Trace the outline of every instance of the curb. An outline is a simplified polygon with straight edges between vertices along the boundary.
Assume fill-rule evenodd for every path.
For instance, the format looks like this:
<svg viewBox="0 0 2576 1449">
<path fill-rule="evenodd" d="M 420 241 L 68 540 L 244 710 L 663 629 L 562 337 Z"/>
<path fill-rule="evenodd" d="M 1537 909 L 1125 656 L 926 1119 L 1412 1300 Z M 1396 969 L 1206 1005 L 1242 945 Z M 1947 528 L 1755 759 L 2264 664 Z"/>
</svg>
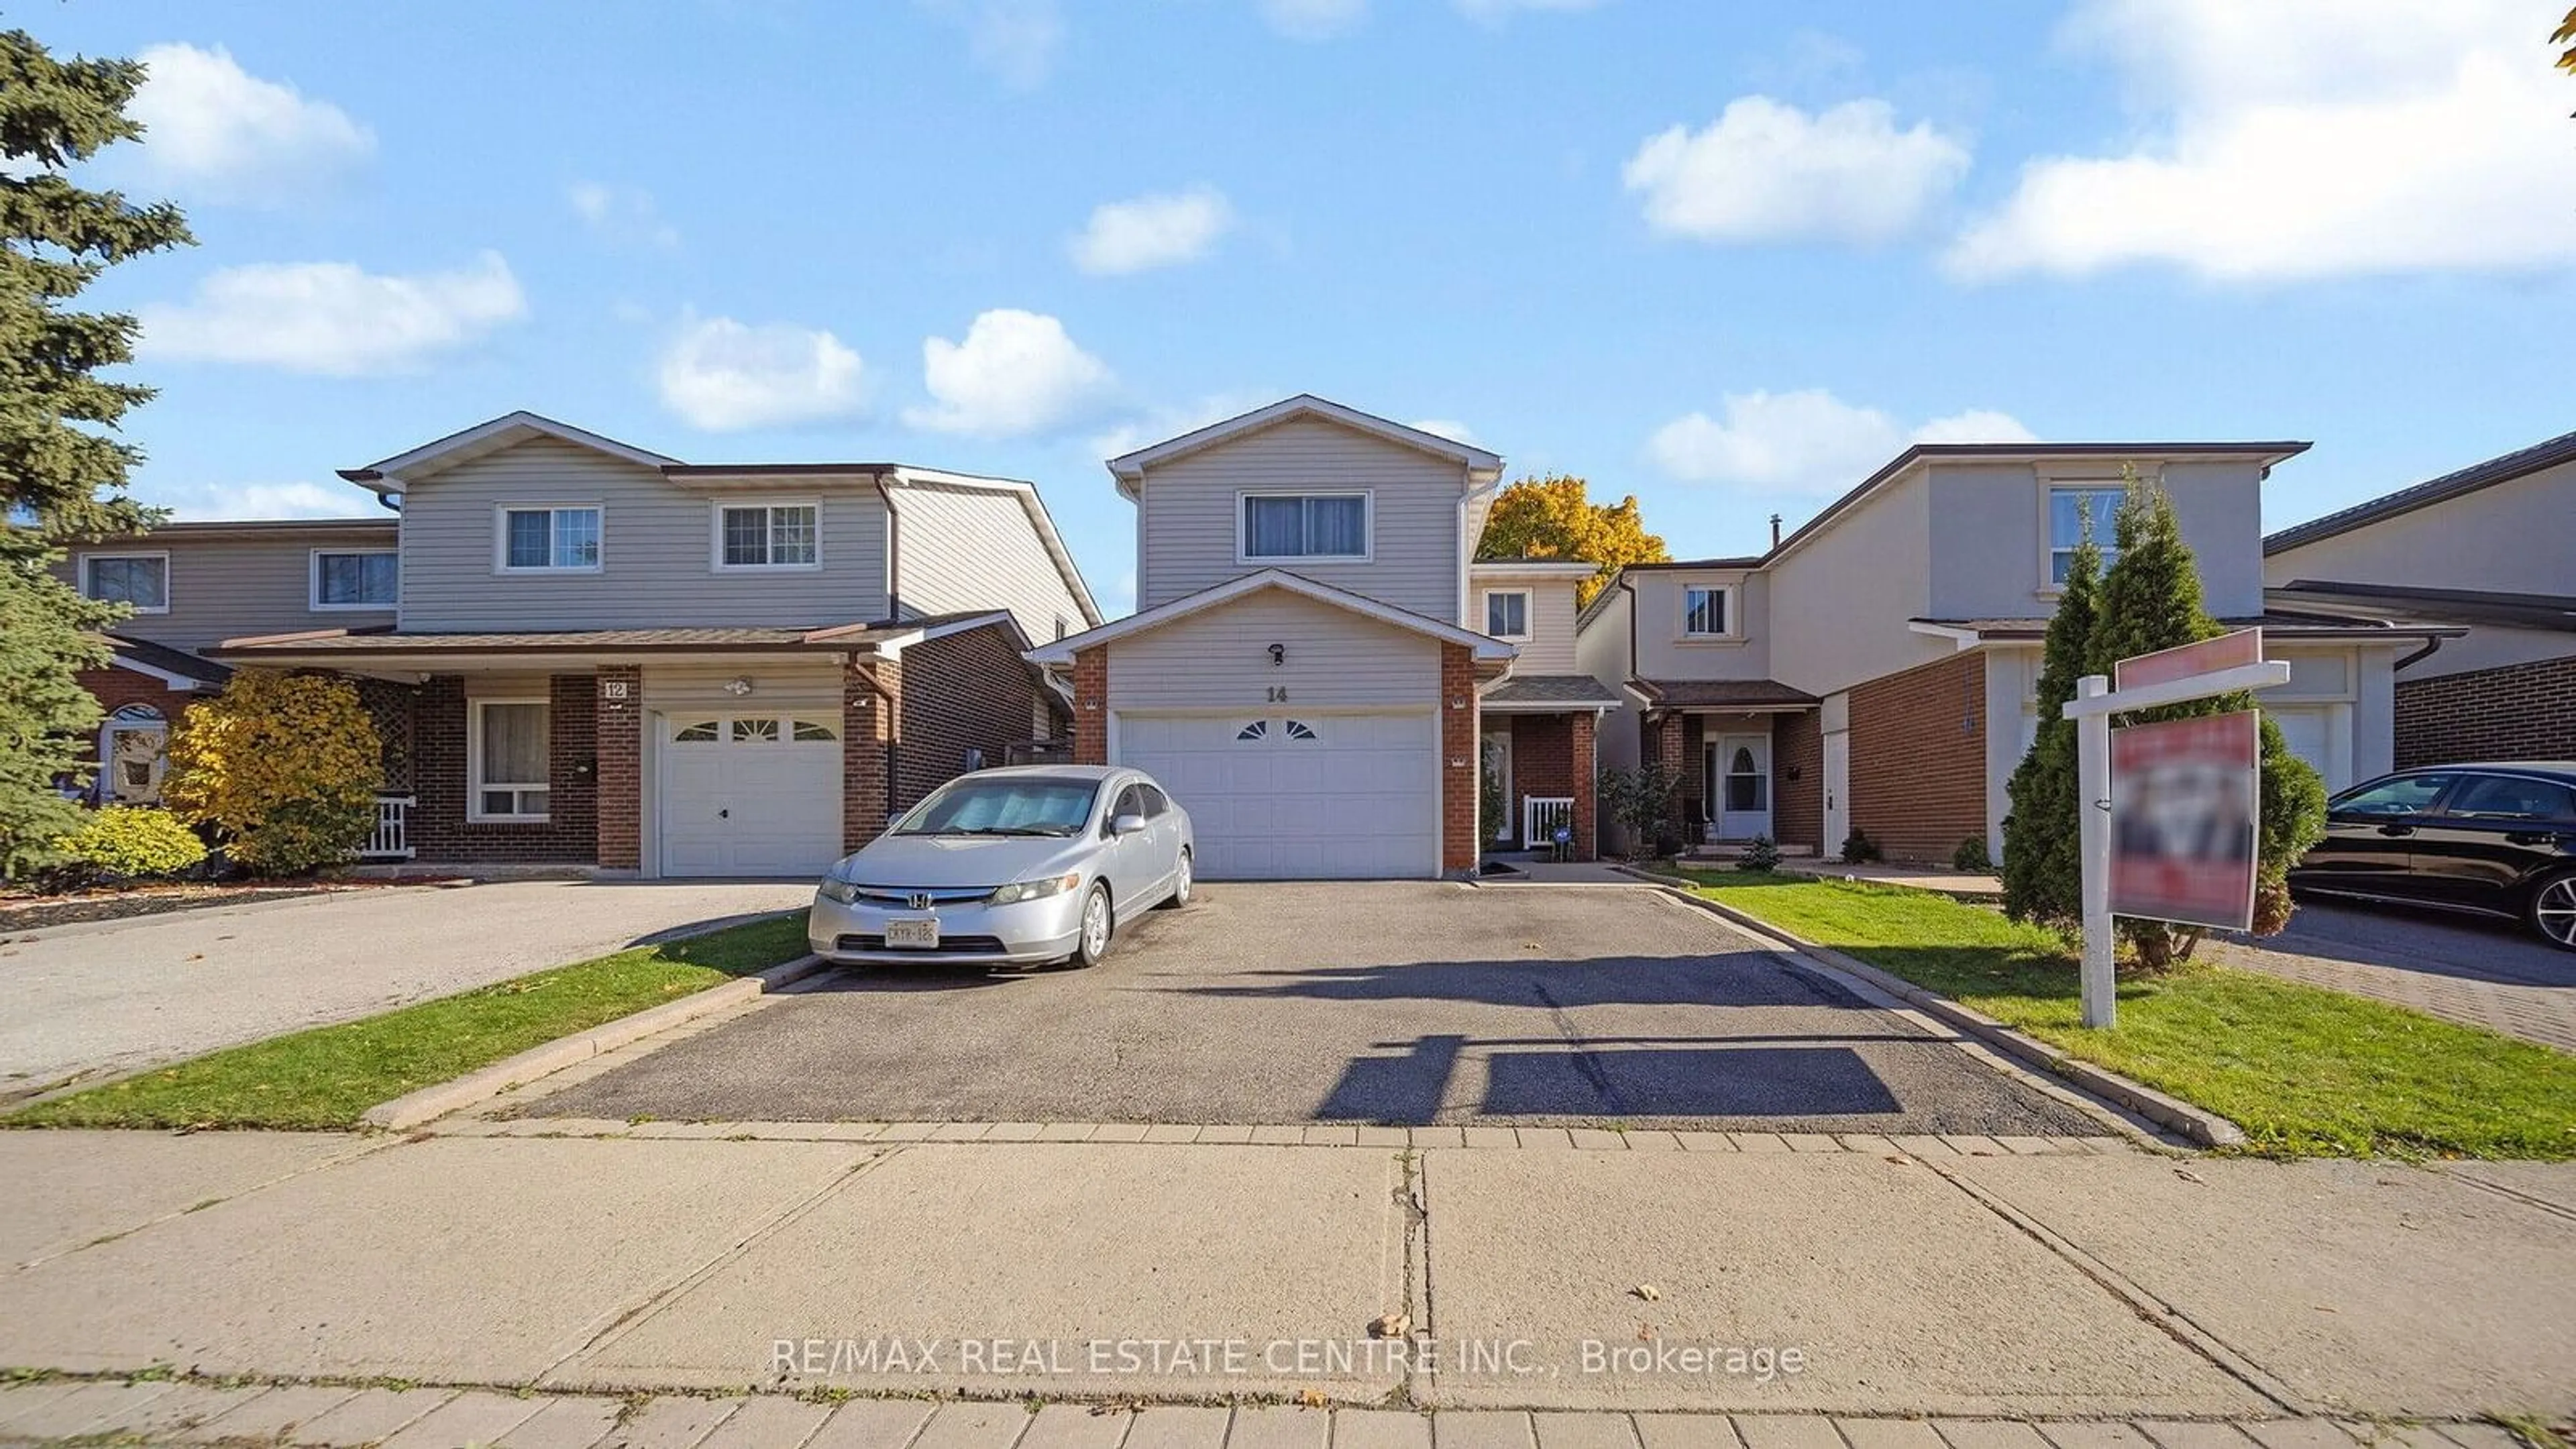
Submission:
<svg viewBox="0 0 2576 1449">
<path fill-rule="evenodd" d="M 2246 1141 L 2244 1131 L 2232 1121 L 2068 1054 L 1959 1003 L 1846 954 L 1805 941 L 1773 925 L 1699 895 L 1664 878 L 1630 870 L 1682 902 L 1716 916 L 1828 968 L 1859 979 L 2028 1066 L 2058 1078 L 2154 1122 L 2203 1147 L 2233 1147 Z"/>
<path fill-rule="evenodd" d="M 395 1131 L 406 1130 L 502 1094 L 508 1090 L 647 1037 L 786 986 L 825 968 L 820 956 L 810 955 L 538 1046 L 445 1082 L 432 1085 L 370 1108 L 359 1120 L 365 1126 Z"/>
</svg>

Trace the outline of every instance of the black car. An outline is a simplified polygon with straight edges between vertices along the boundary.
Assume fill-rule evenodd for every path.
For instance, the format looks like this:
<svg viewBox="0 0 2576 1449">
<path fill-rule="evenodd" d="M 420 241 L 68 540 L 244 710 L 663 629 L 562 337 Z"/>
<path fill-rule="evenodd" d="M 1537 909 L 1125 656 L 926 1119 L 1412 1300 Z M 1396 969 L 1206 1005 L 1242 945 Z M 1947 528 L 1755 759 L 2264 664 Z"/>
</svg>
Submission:
<svg viewBox="0 0 2576 1449">
<path fill-rule="evenodd" d="M 2349 896 L 2521 919 L 2560 948 L 2576 950 L 2576 761 L 2474 763 L 2424 768 L 2382 776 L 2331 798 L 2327 835 L 2289 875 L 2294 891 Z"/>
</svg>

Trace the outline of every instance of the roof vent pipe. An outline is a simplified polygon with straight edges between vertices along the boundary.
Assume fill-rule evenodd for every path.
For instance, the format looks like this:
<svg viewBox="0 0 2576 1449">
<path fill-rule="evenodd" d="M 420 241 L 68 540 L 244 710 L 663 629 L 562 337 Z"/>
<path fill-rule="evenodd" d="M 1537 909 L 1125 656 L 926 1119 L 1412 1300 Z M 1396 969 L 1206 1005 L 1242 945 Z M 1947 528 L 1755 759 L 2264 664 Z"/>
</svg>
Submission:
<svg viewBox="0 0 2576 1449">
<path fill-rule="evenodd" d="M 1774 513 L 1769 516 L 1771 548 L 1776 549 L 1780 546 L 1782 534 L 1782 514 Z"/>
</svg>

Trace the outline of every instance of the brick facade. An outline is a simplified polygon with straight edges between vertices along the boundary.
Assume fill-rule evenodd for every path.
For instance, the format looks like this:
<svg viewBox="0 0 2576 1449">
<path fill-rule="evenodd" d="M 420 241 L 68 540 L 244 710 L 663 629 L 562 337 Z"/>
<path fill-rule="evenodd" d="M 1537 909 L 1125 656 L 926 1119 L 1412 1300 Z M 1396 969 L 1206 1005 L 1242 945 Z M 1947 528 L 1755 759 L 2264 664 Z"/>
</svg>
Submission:
<svg viewBox="0 0 2576 1449">
<path fill-rule="evenodd" d="M 1463 644 L 1441 644 L 1439 694 L 1442 809 L 1441 867 L 1444 874 L 1471 875 L 1481 854 L 1477 781 L 1481 754 L 1478 699 L 1472 650 Z"/>
<path fill-rule="evenodd" d="M 845 665 L 843 700 L 843 850 L 854 852 L 882 833 L 891 813 L 894 759 L 900 746 L 903 671 L 900 661 L 862 654 Z"/>
<path fill-rule="evenodd" d="M 2394 766 L 2398 768 L 2482 760 L 2576 759 L 2576 655 L 2414 680 L 2400 678 L 2395 687 Z"/>
<path fill-rule="evenodd" d="M 1073 761 L 1078 764 L 1106 765 L 1106 703 L 1108 671 L 1107 650 L 1101 646 L 1077 651 L 1074 656 Z"/>
<path fill-rule="evenodd" d="M 1986 835 L 1985 656 L 1971 652 L 1855 686 L 1850 692 L 1849 819 L 1893 860 L 1946 862 L 1964 839 Z M 1841 841 L 1823 843 L 1825 853 L 1839 852 Z"/>
<path fill-rule="evenodd" d="M 597 762 L 597 864 L 606 869 L 639 870 L 642 862 L 641 810 L 644 788 L 642 773 L 643 716 L 642 671 L 635 665 L 600 666 L 596 672 L 595 734 L 594 751 Z"/>
<path fill-rule="evenodd" d="M 1577 858 L 1594 859 L 1598 852 L 1596 799 L 1597 785 L 1595 718 L 1589 713 L 1515 714 L 1507 716 L 1511 745 L 1509 798 L 1504 802 L 1516 838 L 1525 817 L 1524 802 L 1532 798 L 1573 798 L 1572 839 Z M 1544 848 L 1546 840 L 1523 840 L 1523 848 Z"/>
<path fill-rule="evenodd" d="M 1647 736 L 1644 741 L 1645 757 L 1660 763 L 1670 777 L 1680 778 L 1697 768 L 1689 763 L 1695 729 L 1683 714 L 1667 712 L 1657 716 L 1649 716 L 1641 725 Z M 1685 785 L 1675 790 L 1667 815 L 1678 838 L 1693 797 Z"/>
<path fill-rule="evenodd" d="M 1599 854 L 1599 824 L 1597 806 L 1598 763 L 1597 754 L 1597 717 L 1587 712 L 1568 716 L 1572 791 L 1573 798 L 1572 841 L 1576 858 L 1593 861 Z"/>
<path fill-rule="evenodd" d="M 418 858 L 424 861 L 531 864 L 594 863 L 597 859 L 597 734 L 594 674 L 553 675 L 549 681 L 549 817 L 545 822 L 507 823 L 468 821 L 467 696 L 459 676 L 434 676 L 418 689 L 413 742 L 414 763 L 409 834 Z"/>
<path fill-rule="evenodd" d="M 1823 771 L 1821 719 L 1815 710 L 1773 716 L 1773 777 L 1774 837 L 1779 844 L 1805 846 L 1825 854 L 1826 848 L 1822 843 Z"/>
<path fill-rule="evenodd" d="M 905 682 L 892 808 L 907 809 L 941 784 L 965 771 L 968 751 L 979 751 L 986 767 L 1006 765 L 1008 746 L 1029 742 L 1033 723 L 1041 714 L 1038 685 L 1007 624 L 994 624 L 909 646 L 902 654 Z"/>
</svg>

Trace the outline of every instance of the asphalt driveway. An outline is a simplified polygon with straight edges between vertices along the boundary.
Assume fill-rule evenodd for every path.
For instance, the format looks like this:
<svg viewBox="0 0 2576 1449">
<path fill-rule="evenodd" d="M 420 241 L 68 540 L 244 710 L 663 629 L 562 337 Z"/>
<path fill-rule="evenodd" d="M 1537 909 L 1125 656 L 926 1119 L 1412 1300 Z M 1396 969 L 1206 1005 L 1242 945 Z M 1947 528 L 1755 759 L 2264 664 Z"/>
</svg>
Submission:
<svg viewBox="0 0 2576 1449">
<path fill-rule="evenodd" d="M 0 943 L 0 1102 L 77 1079 L 113 1075 L 304 1027 L 344 1020 L 604 953 L 672 930 L 805 904 L 813 887 L 796 883 L 618 884 L 569 881 L 516 881 L 453 887 L 391 887 L 56 927 L 23 933 Z"/>
<path fill-rule="evenodd" d="M 833 971 L 722 1026 L 668 1043 L 529 1106 L 530 1115 L 681 1120 L 896 1120 L 1442 1124 L 1587 1121 L 1641 1126 L 2006 1134 L 2098 1134 L 2100 1124 L 1907 1023 L 1781 963 L 1717 919 L 1649 890 L 1586 888 L 1484 890 L 1425 883 L 1207 885 L 1189 910 L 1150 915 L 1094 970 L 1004 974 L 930 967 Z"/>
</svg>

